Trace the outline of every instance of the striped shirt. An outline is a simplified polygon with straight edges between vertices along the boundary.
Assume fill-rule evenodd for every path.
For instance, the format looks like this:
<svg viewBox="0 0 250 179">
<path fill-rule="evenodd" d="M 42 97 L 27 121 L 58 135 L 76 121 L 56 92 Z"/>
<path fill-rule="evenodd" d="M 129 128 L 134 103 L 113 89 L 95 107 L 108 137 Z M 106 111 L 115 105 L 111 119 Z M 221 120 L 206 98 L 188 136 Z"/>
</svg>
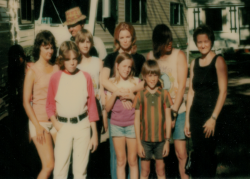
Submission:
<svg viewBox="0 0 250 179">
<path fill-rule="evenodd" d="M 170 95 L 167 91 L 167 90 L 162 89 L 158 89 L 154 94 L 152 94 L 147 90 L 146 89 L 137 93 L 137 94 L 134 101 L 133 106 L 136 110 L 140 110 L 140 137 L 142 141 L 151 142 L 161 142 L 165 140 L 166 136 L 166 129 L 165 112 L 165 108 L 169 108 L 172 104 L 172 101 Z"/>
</svg>

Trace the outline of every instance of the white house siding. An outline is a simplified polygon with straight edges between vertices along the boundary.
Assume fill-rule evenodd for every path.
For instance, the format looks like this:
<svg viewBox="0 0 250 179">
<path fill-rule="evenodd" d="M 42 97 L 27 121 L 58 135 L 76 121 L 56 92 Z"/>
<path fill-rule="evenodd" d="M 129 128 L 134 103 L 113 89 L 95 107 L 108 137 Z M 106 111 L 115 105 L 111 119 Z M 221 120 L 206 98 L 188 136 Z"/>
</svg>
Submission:
<svg viewBox="0 0 250 179">
<path fill-rule="evenodd" d="M 205 10 L 203 9 L 208 8 L 223 8 L 222 13 L 223 24 L 222 25 L 222 31 L 214 31 L 215 37 L 214 50 L 218 53 L 220 53 L 222 49 L 231 48 L 237 49 L 239 48 L 246 48 L 246 46 L 242 47 L 241 47 L 240 40 L 244 40 L 244 38 L 249 37 L 249 29 L 240 30 L 239 21 L 241 18 L 239 15 L 239 8 L 241 7 L 245 7 L 245 4 L 240 0 L 226 0 L 228 1 L 220 0 L 209 0 L 205 1 L 199 0 L 194 1 L 192 0 L 187 0 L 187 5 L 188 9 L 187 16 L 189 20 L 189 50 L 192 51 L 196 51 L 198 50 L 194 42 L 193 41 L 193 37 L 192 37 L 195 26 L 194 17 L 194 10 L 198 10 L 199 8 L 200 14 L 199 13 L 200 24 L 206 24 Z M 236 12 L 230 16 L 230 7 L 235 8 Z M 231 27 L 231 22 L 233 27 L 236 27 L 236 31 L 230 29 Z M 198 14 L 196 14 L 196 26 L 198 25 L 197 24 Z M 214 21 L 215 21 L 216 24 L 216 18 Z"/>
<path fill-rule="evenodd" d="M 147 0 L 147 24 L 133 24 L 136 31 L 138 51 L 148 51 L 152 49 L 152 33 L 154 28 L 157 24 L 161 24 L 163 23 L 167 25 L 171 28 L 173 34 L 174 42 L 174 46 L 185 49 L 187 44 L 187 30 L 188 32 L 186 13 L 186 8 L 184 0 Z M 170 26 L 170 2 L 182 3 L 184 11 L 184 26 Z M 103 30 L 100 24 L 96 23 L 95 28 L 95 33 L 94 31 L 95 36 L 99 36 L 105 44 L 107 49 L 113 48 L 113 36 L 106 29 L 106 32 Z M 118 10 L 118 22 L 125 22 L 125 0 L 117 0 Z"/>
</svg>

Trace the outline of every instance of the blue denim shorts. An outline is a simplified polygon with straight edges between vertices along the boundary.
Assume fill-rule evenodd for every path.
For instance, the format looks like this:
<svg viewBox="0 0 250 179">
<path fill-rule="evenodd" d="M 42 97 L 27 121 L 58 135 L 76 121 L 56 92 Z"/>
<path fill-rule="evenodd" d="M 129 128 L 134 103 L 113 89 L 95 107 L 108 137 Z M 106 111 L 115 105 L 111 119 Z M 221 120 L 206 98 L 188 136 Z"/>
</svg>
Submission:
<svg viewBox="0 0 250 179">
<path fill-rule="evenodd" d="M 177 119 L 175 125 L 175 129 L 174 127 L 172 135 L 174 140 L 183 139 L 187 138 L 185 136 L 184 130 L 185 122 L 185 118 L 186 112 L 184 112 L 179 114 L 178 113 Z"/>
<path fill-rule="evenodd" d="M 113 125 L 111 123 L 111 136 L 114 137 L 124 137 L 122 136 L 129 138 L 136 138 L 135 132 L 134 125 L 124 127 Z"/>
<path fill-rule="evenodd" d="M 163 150 L 165 142 L 166 141 L 160 142 L 151 142 L 141 141 L 143 147 L 145 152 L 145 158 L 141 158 L 141 160 L 160 159 L 163 159 Z"/>
</svg>

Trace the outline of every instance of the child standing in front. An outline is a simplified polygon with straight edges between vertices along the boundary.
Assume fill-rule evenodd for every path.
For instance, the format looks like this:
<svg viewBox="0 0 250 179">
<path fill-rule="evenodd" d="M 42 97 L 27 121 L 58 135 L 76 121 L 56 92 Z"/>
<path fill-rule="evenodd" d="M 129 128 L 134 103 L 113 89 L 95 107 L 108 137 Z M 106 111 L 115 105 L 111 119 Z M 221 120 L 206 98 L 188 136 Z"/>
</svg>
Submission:
<svg viewBox="0 0 250 179">
<path fill-rule="evenodd" d="M 96 123 L 99 119 L 95 99 L 95 95 L 90 74 L 81 71 L 76 68 L 79 62 L 80 53 L 77 46 L 74 42 L 67 41 L 63 42 L 59 50 L 59 56 L 56 61 L 61 70 L 53 75 L 50 80 L 48 91 L 47 102 L 46 107 L 47 113 L 57 131 L 58 131 L 57 138 L 55 145 L 55 158 L 54 179 L 66 179 L 68 174 L 71 153 L 73 149 L 73 170 L 74 178 L 81 179 L 85 179 L 89 155 L 89 149 L 92 148 L 92 152 L 96 150 L 98 144 L 98 140 L 96 127 Z M 92 130 L 92 137 L 90 137 L 90 126 Z"/>
<path fill-rule="evenodd" d="M 122 102 L 118 97 L 123 94 L 118 90 L 112 93 L 108 92 L 107 95 L 107 100 L 105 108 L 107 112 L 112 111 L 111 116 L 111 134 L 114 145 L 116 155 L 117 159 L 117 179 L 125 179 L 126 177 L 125 169 L 127 158 L 130 169 L 130 179 L 138 178 L 138 163 L 137 158 L 136 143 L 134 125 L 134 116 L 135 112 L 134 109 L 128 109 L 124 108 Z M 126 53 L 120 53 L 117 57 L 115 63 L 115 70 L 114 77 L 109 79 L 117 88 L 131 88 L 139 83 L 139 79 L 134 77 L 133 77 L 135 70 L 134 62 L 131 55 Z M 133 101 L 134 97 L 135 97 L 133 93 L 129 93 L 129 97 L 128 95 L 127 98 Z M 126 157 L 126 145 L 127 147 L 127 151 L 128 155 Z"/>
<path fill-rule="evenodd" d="M 145 82 L 145 87 L 143 91 L 138 92 L 135 98 L 133 105 L 135 109 L 135 131 L 136 135 L 137 147 L 138 154 L 141 159 L 141 179 L 148 179 L 150 172 L 150 160 L 154 158 L 156 162 L 156 171 L 158 179 L 165 179 L 165 166 L 163 158 L 169 155 L 169 145 L 171 133 L 171 111 L 170 107 L 172 104 L 171 98 L 167 90 L 161 89 L 161 82 L 159 81 L 160 73 L 160 69 L 156 61 L 152 60 L 147 60 L 144 64 L 142 68 L 142 75 Z"/>
</svg>

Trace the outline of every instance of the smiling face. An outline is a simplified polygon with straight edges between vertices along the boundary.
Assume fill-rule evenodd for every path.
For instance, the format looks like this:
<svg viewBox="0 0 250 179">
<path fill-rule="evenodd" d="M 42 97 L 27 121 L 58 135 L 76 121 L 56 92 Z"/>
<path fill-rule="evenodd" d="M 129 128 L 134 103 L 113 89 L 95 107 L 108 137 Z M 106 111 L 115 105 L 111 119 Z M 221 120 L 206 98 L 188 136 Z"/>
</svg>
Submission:
<svg viewBox="0 0 250 179">
<path fill-rule="evenodd" d="M 46 45 L 41 45 L 40 48 L 40 58 L 42 58 L 47 61 L 48 61 L 52 58 L 54 51 L 53 46 L 50 44 Z"/>
<path fill-rule="evenodd" d="M 202 55 L 205 55 L 209 53 L 212 47 L 212 43 L 210 39 L 208 38 L 207 34 L 200 34 L 198 35 L 197 36 L 197 40 L 196 44 L 198 49 Z"/>
<path fill-rule="evenodd" d="M 71 50 L 68 52 L 68 59 L 64 61 L 64 66 L 66 71 L 68 71 L 70 73 L 76 72 L 75 71 L 78 64 L 78 62 L 76 54 Z"/>
<path fill-rule="evenodd" d="M 127 30 L 121 30 L 119 34 L 119 38 L 118 38 L 120 46 L 123 51 L 130 51 L 132 43 L 132 37 L 129 31 Z"/>
<path fill-rule="evenodd" d="M 117 70 L 121 78 L 124 78 L 122 79 L 126 80 L 131 72 L 132 64 L 133 63 L 131 59 L 127 59 L 123 60 L 120 64 L 117 64 Z"/>
<path fill-rule="evenodd" d="M 148 87 L 153 90 L 153 88 L 154 90 L 158 82 L 159 78 L 160 77 L 156 74 L 149 73 L 151 74 L 147 74 L 144 78 L 147 84 L 147 88 Z"/>
<path fill-rule="evenodd" d="M 91 48 L 91 43 L 88 37 L 86 37 L 86 38 L 83 42 L 79 42 L 78 45 L 79 48 L 82 54 L 88 54 Z"/>
</svg>

